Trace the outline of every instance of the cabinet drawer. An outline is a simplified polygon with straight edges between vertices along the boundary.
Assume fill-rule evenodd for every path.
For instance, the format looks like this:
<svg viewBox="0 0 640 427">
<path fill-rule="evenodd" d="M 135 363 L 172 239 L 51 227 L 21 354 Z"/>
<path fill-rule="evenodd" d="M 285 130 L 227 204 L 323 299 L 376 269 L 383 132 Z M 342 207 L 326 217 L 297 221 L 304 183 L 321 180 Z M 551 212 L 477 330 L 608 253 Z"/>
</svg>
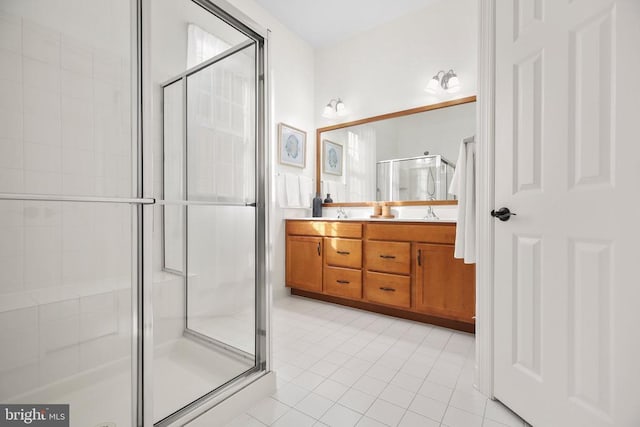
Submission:
<svg viewBox="0 0 640 427">
<path fill-rule="evenodd" d="M 455 241 L 456 227 L 455 223 L 438 224 L 427 223 L 417 224 L 387 224 L 371 223 L 367 225 L 367 239 L 378 240 L 385 240 L 413 242 L 427 242 L 447 244 L 453 244 Z"/>
<path fill-rule="evenodd" d="M 362 266 L 362 241 L 360 240 L 333 238 L 325 238 L 324 244 L 325 250 L 325 261 L 327 265 L 360 269 Z"/>
<path fill-rule="evenodd" d="M 324 287 L 324 292 L 331 295 L 359 299 L 362 297 L 362 291 L 361 270 L 325 266 L 324 271 L 324 277 L 323 281 Z"/>
<path fill-rule="evenodd" d="M 409 275 L 411 271 L 411 265 L 410 261 L 411 255 L 410 249 L 411 245 L 407 242 L 392 242 L 366 241 L 366 268 L 368 270 Z"/>
<path fill-rule="evenodd" d="M 297 235 L 322 236 L 333 237 L 356 238 L 362 238 L 362 223 L 350 222 L 311 221 L 305 220 L 288 220 L 286 223 L 286 234 Z"/>
<path fill-rule="evenodd" d="M 364 289 L 364 295 L 366 300 L 377 303 L 396 306 L 406 308 L 410 308 L 410 278 L 405 276 L 367 271 Z"/>
</svg>

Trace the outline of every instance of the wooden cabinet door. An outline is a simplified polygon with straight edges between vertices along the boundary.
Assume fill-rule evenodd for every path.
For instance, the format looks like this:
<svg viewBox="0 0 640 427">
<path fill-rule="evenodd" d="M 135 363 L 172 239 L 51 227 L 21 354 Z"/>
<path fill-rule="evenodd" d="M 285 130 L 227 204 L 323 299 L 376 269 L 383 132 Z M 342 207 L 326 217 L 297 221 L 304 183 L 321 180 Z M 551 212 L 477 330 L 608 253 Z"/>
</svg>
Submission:
<svg viewBox="0 0 640 427">
<path fill-rule="evenodd" d="M 286 247 L 286 285 L 289 287 L 311 291 L 322 292 L 322 241 L 322 237 L 292 236 L 287 236 Z"/>
<path fill-rule="evenodd" d="M 426 244 L 416 244 L 414 248 L 415 269 L 414 298 L 414 309 L 429 314 L 469 323 L 473 323 L 475 314 L 475 265 L 464 264 L 462 260 L 454 258 L 454 245 Z"/>
</svg>

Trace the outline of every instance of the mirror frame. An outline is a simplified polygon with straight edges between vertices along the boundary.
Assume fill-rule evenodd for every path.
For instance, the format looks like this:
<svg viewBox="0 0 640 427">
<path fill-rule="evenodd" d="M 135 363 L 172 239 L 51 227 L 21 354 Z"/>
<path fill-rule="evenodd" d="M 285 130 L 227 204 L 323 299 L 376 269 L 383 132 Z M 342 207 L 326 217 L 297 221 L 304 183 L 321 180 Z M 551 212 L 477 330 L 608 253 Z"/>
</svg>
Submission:
<svg viewBox="0 0 640 427">
<path fill-rule="evenodd" d="M 470 97 L 461 98 L 404 110 L 370 117 L 353 121 L 336 124 L 316 129 L 316 193 L 321 193 L 321 133 L 383 120 L 415 114 L 428 111 L 440 109 L 453 106 L 476 102 L 476 96 L 468 96 Z M 423 201 L 389 201 L 385 203 L 392 206 L 411 206 L 434 205 L 457 205 L 457 200 Z M 348 207 L 351 206 L 371 206 L 377 203 L 376 201 L 364 201 L 362 202 L 352 202 L 334 203 L 322 204 L 327 207 L 338 206 Z"/>
</svg>

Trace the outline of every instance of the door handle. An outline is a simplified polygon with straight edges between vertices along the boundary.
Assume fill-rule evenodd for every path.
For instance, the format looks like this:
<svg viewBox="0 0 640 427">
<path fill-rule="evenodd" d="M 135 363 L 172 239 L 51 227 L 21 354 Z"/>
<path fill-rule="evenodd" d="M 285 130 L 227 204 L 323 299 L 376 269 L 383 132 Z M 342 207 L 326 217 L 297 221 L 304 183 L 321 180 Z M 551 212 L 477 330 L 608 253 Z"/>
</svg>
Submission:
<svg viewBox="0 0 640 427">
<path fill-rule="evenodd" d="M 338 250 L 337 253 L 341 255 L 348 255 L 351 253 L 348 251 L 342 251 Z"/>
<path fill-rule="evenodd" d="M 502 221 L 507 221 L 509 220 L 511 216 L 515 216 L 516 214 L 512 212 L 507 208 L 503 207 L 498 210 L 499 211 L 492 210 L 491 212 L 491 216 L 497 218 Z"/>
<path fill-rule="evenodd" d="M 386 255 L 382 254 L 381 253 L 380 258 L 387 259 L 394 259 L 397 257 L 392 255 Z"/>
<path fill-rule="evenodd" d="M 351 282 L 344 280 L 336 280 L 337 283 L 342 284 L 348 284 Z"/>
<path fill-rule="evenodd" d="M 421 257 L 422 253 L 421 249 L 418 249 L 417 260 L 418 266 L 421 266 Z"/>
<path fill-rule="evenodd" d="M 319 257 L 321 254 L 321 244 L 319 241 L 317 245 L 317 251 Z"/>
<path fill-rule="evenodd" d="M 394 288 L 386 287 L 380 287 L 379 289 L 383 291 L 391 292 L 395 292 L 395 289 Z"/>
</svg>

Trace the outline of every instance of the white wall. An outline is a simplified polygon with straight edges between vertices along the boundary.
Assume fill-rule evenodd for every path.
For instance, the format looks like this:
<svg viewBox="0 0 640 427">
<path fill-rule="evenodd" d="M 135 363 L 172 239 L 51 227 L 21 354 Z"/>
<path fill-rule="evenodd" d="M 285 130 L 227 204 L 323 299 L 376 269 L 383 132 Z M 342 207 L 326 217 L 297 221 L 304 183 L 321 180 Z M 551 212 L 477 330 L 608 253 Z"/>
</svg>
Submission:
<svg viewBox="0 0 640 427">
<path fill-rule="evenodd" d="M 311 46 L 284 26 L 265 10 L 252 0 L 230 0 L 231 3 L 261 26 L 270 30 L 269 43 L 269 59 L 271 110 L 270 126 L 271 142 L 270 146 L 272 167 L 270 177 L 273 184 L 270 199 L 270 243 L 269 252 L 271 256 L 269 263 L 273 294 L 276 298 L 286 295 L 285 282 L 285 241 L 284 218 L 310 216 L 310 209 L 283 209 L 279 207 L 275 194 L 276 175 L 288 173 L 315 178 L 315 112 L 314 89 L 314 51 Z M 278 146 L 277 123 L 284 123 L 307 132 L 306 159 L 306 167 L 302 169 L 280 164 L 277 159 Z"/>
<path fill-rule="evenodd" d="M 456 162 L 458 157 L 459 147 L 462 139 L 475 134 L 476 116 L 476 103 L 471 103 L 399 118 L 395 119 L 396 134 L 397 138 L 395 158 L 402 158 L 420 156 L 427 150 L 431 154 L 439 154 L 451 161 Z"/>
<path fill-rule="evenodd" d="M 340 44 L 318 50 L 316 56 L 315 116 L 318 127 L 334 123 L 321 117 L 323 107 L 332 98 L 341 97 L 350 113 L 339 121 L 343 122 L 476 94 L 477 0 L 445 0 L 358 35 Z M 424 90 L 429 79 L 441 69 L 446 71 L 451 68 L 455 70 L 462 82 L 462 90 L 454 95 L 443 94 L 439 96 L 428 95 Z"/>
</svg>

